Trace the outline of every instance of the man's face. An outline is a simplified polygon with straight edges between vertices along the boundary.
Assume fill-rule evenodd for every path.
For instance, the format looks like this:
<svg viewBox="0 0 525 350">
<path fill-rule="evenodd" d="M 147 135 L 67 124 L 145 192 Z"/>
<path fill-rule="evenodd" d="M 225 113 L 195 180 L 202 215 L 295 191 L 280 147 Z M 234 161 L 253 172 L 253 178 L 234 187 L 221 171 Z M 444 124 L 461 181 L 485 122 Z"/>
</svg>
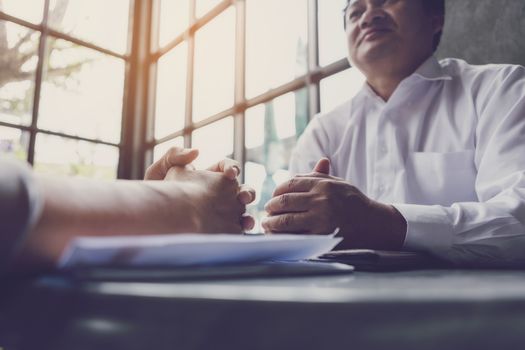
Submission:
<svg viewBox="0 0 525 350">
<path fill-rule="evenodd" d="M 368 70 L 378 63 L 396 66 L 412 63 L 422 57 L 429 56 L 433 51 L 433 40 L 434 34 L 441 30 L 443 18 L 429 13 L 423 8 L 422 2 L 427 0 L 351 0 L 345 12 L 346 29 L 350 59 L 354 65 L 361 69 Z"/>
</svg>

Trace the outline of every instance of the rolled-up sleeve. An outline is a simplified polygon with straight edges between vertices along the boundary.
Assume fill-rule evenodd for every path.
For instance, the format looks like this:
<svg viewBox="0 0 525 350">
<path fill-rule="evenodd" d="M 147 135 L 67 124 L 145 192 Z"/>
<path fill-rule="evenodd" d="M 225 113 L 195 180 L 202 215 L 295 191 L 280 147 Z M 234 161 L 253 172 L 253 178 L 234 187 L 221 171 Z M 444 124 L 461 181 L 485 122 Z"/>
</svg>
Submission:
<svg viewBox="0 0 525 350">
<path fill-rule="evenodd" d="M 27 165 L 16 161 L 0 159 L 0 268 L 3 268 L 9 261 L 13 253 L 17 248 L 27 233 L 36 222 L 40 215 L 42 204 L 42 200 L 30 169 Z"/>
</svg>

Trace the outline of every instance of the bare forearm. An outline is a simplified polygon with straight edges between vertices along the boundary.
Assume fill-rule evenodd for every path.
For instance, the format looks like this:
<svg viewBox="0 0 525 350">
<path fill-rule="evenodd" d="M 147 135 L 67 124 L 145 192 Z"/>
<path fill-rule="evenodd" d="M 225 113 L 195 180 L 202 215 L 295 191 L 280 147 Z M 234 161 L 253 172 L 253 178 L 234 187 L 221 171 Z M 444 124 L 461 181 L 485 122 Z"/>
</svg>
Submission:
<svg viewBox="0 0 525 350">
<path fill-rule="evenodd" d="M 179 185 L 173 182 L 151 182 L 121 181 L 110 183 L 86 180 L 79 180 L 39 178 L 39 183 L 44 199 L 44 208 L 39 222 L 29 235 L 22 254 L 25 260 L 38 261 L 54 261 L 73 237 L 83 235 L 132 235 L 190 231 L 195 229 L 189 201 Z"/>
</svg>

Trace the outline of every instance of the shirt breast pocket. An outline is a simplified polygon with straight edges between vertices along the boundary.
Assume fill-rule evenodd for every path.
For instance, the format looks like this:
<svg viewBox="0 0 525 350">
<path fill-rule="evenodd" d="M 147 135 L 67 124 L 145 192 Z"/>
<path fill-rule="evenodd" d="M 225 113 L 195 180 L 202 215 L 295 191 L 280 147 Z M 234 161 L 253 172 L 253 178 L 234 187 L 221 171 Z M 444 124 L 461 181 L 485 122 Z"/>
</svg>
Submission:
<svg viewBox="0 0 525 350">
<path fill-rule="evenodd" d="M 474 150 L 464 151 L 443 153 L 429 152 L 415 152 L 410 154 L 406 163 L 407 187 L 407 198 L 409 203 L 429 205 L 438 205 L 449 206 L 456 202 L 477 201 L 477 196 L 475 190 L 475 182 L 477 172 L 474 161 Z"/>
</svg>

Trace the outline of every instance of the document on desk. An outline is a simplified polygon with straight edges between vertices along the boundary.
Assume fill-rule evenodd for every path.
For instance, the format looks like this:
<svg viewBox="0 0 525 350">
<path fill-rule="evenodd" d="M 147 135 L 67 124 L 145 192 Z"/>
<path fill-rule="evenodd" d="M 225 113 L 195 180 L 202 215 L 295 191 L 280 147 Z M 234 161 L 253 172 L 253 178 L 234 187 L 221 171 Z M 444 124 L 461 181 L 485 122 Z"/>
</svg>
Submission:
<svg viewBox="0 0 525 350">
<path fill-rule="evenodd" d="M 333 249 L 343 239 L 330 236 L 285 234 L 271 235 L 197 234 L 174 234 L 172 235 L 137 236 L 81 237 L 74 240 L 64 252 L 59 262 L 59 268 L 115 266 L 131 267 L 168 266 L 176 267 L 236 264 L 273 261 L 298 261 L 317 257 Z"/>
</svg>

